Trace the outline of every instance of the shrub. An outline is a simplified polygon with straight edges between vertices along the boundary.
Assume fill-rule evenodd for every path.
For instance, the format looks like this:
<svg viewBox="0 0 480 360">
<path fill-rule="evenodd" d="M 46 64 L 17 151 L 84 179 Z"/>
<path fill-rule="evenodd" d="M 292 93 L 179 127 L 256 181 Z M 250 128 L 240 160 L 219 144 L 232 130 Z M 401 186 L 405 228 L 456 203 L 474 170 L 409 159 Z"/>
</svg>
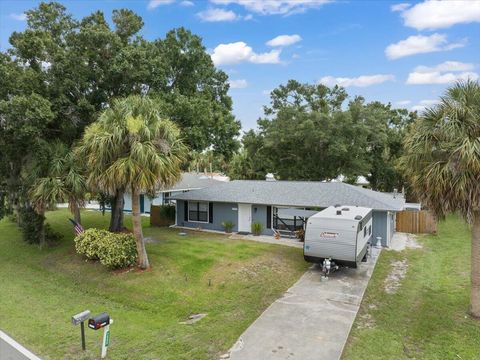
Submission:
<svg viewBox="0 0 480 360">
<path fill-rule="evenodd" d="M 104 230 L 91 228 L 86 230 L 75 238 L 75 246 L 77 253 L 83 255 L 87 258 L 93 260 L 99 260 L 101 264 L 112 269 L 128 267 L 135 264 L 137 257 L 136 246 L 134 237 L 130 234 L 120 233 L 114 233 Z"/>
<path fill-rule="evenodd" d="M 150 224 L 154 226 L 167 226 L 175 224 L 175 219 L 176 211 L 174 205 L 152 205 L 150 211 Z"/>
<path fill-rule="evenodd" d="M 252 233 L 257 236 L 260 235 L 263 229 L 263 225 L 262 224 L 258 222 L 255 222 L 251 224 Z"/>
<path fill-rule="evenodd" d="M 40 237 L 44 223 L 45 217 L 35 212 L 33 208 L 29 207 L 21 207 L 18 212 L 19 222 L 24 240 L 29 243 L 34 244 L 40 244 Z M 47 241 L 47 235 L 46 238 Z"/>
<path fill-rule="evenodd" d="M 227 233 L 231 233 L 235 225 L 232 221 L 225 221 L 221 224 L 224 229 L 225 232 Z"/>
<path fill-rule="evenodd" d="M 45 224 L 45 239 L 48 244 L 53 245 L 59 242 L 63 237 L 63 235 L 59 232 L 55 231 L 50 225 L 51 224 Z"/>
<path fill-rule="evenodd" d="M 99 260 L 98 254 L 99 254 L 100 241 L 110 233 L 106 230 L 103 230 L 92 228 L 86 230 L 75 237 L 75 248 L 77 252 L 82 255 L 91 260 Z"/>
<path fill-rule="evenodd" d="M 109 233 L 109 236 L 103 238 L 100 244 L 98 256 L 102 265 L 112 269 L 123 268 L 134 265 L 137 259 L 137 253 L 135 239 L 132 234 L 120 233 Z"/>
</svg>

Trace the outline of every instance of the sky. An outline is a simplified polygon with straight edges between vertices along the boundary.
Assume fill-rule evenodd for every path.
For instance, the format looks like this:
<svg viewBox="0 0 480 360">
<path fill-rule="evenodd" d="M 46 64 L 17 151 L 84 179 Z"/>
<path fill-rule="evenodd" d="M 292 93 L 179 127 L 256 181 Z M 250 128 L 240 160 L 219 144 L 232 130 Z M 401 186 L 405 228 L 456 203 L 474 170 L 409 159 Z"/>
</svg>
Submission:
<svg viewBox="0 0 480 360">
<path fill-rule="evenodd" d="M 61 1 L 77 19 L 100 9 L 110 18 L 113 9 L 129 8 L 141 16 L 145 24 L 141 34 L 148 39 L 163 38 L 170 29 L 183 26 L 200 36 L 215 65 L 229 74 L 234 113 L 241 122 L 243 130 L 255 128 L 257 119 L 263 115 L 263 105 L 269 105 L 269 92 L 290 79 L 312 84 L 321 83 L 331 86 L 338 84 L 344 86 L 351 97 L 362 95 L 368 101 L 380 101 L 411 110 L 421 110 L 434 104 L 449 85 L 460 79 L 478 79 L 480 71 L 480 0 L 460 1 L 404 1 L 254 0 L 158 0 L 134 1 L 112 0 L 104 1 L 74 0 Z M 0 0 L 0 50 L 4 51 L 9 47 L 8 38 L 13 31 L 22 31 L 26 26 L 24 11 L 37 6 L 39 1 Z"/>
</svg>

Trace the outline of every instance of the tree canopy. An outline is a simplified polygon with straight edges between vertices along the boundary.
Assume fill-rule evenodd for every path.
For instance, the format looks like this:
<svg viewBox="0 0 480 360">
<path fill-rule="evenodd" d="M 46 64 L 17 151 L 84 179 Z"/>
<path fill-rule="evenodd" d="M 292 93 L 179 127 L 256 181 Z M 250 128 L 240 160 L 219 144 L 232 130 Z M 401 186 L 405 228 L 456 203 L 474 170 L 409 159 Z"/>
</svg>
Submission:
<svg viewBox="0 0 480 360">
<path fill-rule="evenodd" d="M 2 148 L 0 155 L 0 215 L 5 215 L 5 206 L 30 205 L 29 198 L 34 192 L 29 191 L 36 181 L 28 181 L 20 176 L 27 163 L 39 163 L 47 151 L 40 149 L 54 142 L 63 143 L 70 151 L 82 136 L 86 127 L 95 122 L 101 112 L 112 106 L 115 100 L 133 95 L 148 96 L 157 103 L 163 115 L 178 125 L 188 146 L 198 152 L 208 150 L 228 161 L 238 148 L 240 123 L 232 114 L 232 101 L 228 93 L 229 87 L 227 74 L 215 67 L 200 38 L 185 28 L 172 29 L 162 38 L 147 40 L 142 35 L 143 19 L 129 9 L 113 10 L 110 21 L 103 12 L 97 11 L 82 18 L 76 18 L 59 2 L 41 2 L 36 8 L 26 11 L 27 23 L 25 30 L 12 33 L 9 39 L 10 47 L 0 54 L 0 144 Z M 120 209 L 120 214 L 112 210 L 112 218 L 121 219 L 123 193 L 117 193 L 110 200 L 113 209 Z M 122 221 L 112 221 L 112 230 L 122 230 Z"/>
<path fill-rule="evenodd" d="M 374 189 L 390 191 L 395 187 L 402 185 L 402 179 L 396 168 L 396 161 L 401 152 L 403 135 L 415 115 L 405 110 L 393 109 L 390 104 L 386 105 L 379 102 L 366 103 L 362 97 L 357 97 L 345 104 L 348 95 L 343 88 L 336 86 L 331 88 L 321 85 L 302 84 L 291 80 L 271 92 L 271 101 L 269 106 L 265 106 L 265 117 L 258 120 L 258 129 L 246 132 L 242 138 L 243 150 L 232 160 L 229 173 L 233 178 L 252 179 L 262 178 L 270 172 L 285 180 L 330 180 L 342 175 L 347 177 L 366 176 Z"/>
<path fill-rule="evenodd" d="M 470 81 L 460 82 L 447 89 L 439 104 L 425 111 L 419 119 L 415 122 L 405 138 L 405 153 L 401 160 L 401 166 L 419 198 L 440 217 L 444 217 L 446 213 L 459 212 L 471 225 L 472 236 L 471 243 L 471 314 L 480 320 L 480 85 L 477 81 Z"/>
</svg>

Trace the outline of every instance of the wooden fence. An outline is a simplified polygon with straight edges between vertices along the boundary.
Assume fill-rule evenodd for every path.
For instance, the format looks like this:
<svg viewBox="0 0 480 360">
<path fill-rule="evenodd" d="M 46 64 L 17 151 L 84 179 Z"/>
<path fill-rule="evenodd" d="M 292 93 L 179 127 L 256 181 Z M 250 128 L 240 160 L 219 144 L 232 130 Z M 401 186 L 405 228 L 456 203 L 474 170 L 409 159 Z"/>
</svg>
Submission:
<svg viewBox="0 0 480 360">
<path fill-rule="evenodd" d="M 396 231 L 400 232 L 413 233 L 424 233 L 437 234 L 437 220 L 433 213 L 429 211 L 425 210 L 418 211 L 408 210 L 407 210 L 396 213 Z"/>
<path fill-rule="evenodd" d="M 171 205 L 151 205 L 150 216 L 150 224 L 153 226 L 158 226 L 160 227 L 165 226 L 169 226 L 175 224 L 175 206 Z"/>
</svg>

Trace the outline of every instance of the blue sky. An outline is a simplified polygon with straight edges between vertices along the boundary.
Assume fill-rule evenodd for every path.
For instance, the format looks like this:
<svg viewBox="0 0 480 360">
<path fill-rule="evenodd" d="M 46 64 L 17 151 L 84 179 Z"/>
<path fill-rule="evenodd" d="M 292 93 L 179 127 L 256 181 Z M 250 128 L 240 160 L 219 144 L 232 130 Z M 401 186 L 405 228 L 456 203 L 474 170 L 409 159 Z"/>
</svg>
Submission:
<svg viewBox="0 0 480 360">
<path fill-rule="evenodd" d="M 73 1 L 61 1 L 75 17 L 80 18 L 98 9 L 110 16 L 113 9 L 129 8 L 141 15 L 145 23 L 142 35 L 149 39 L 163 37 L 168 30 L 181 25 L 201 36 L 215 63 L 230 75 L 232 88 L 230 92 L 234 103 L 234 112 L 245 130 L 256 126 L 256 120 L 263 114 L 262 106 L 269 103 L 269 91 L 291 79 L 312 83 L 322 82 L 329 85 L 337 83 L 345 86 L 350 96 L 361 95 L 369 101 L 377 100 L 391 103 L 395 106 L 419 110 L 434 103 L 449 84 L 460 78 L 477 78 L 480 71 L 480 1 L 356 1 L 300 0 L 209 0 L 197 1 L 173 0 L 127 1 L 116 0 L 102 1 L 77 0 Z M 0 50 L 8 48 L 8 38 L 13 31 L 21 31 L 27 25 L 22 12 L 37 5 L 38 1 L 18 1 L 0 0 Z"/>
</svg>

